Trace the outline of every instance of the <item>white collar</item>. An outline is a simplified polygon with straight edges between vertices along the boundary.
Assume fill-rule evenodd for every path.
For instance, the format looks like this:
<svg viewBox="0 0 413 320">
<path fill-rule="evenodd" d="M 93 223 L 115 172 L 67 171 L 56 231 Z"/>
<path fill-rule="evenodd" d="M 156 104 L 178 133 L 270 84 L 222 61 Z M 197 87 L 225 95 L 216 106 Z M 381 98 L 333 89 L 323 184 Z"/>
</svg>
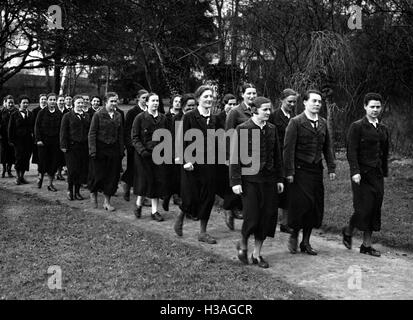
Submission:
<svg viewBox="0 0 413 320">
<path fill-rule="evenodd" d="M 197 108 L 199 112 L 201 115 L 201 116 L 208 117 L 211 115 L 211 111 L 212 110 L 208 109 L 208 113 L 203 113 L 203 112 L 202 108 L 198 106 Z"/>
<path fill-rule="evenodd" d="M 291 115 L 290 113 L 286 113 L 282 107 L 281 106 L 281 110 L 286 117 L 290 119 Z"/>
<path fill-rule="evenodd" d="M 251 119 L 254 123 L 255 124 L 259 127 L 260 127 L 261 131 L 265 126 L 266 124 L 265 120 L 263 124 L 259 124 L 254 117 L 251 117 Z"/>
<path fill-rule="evenodd" d="M 315 115 L 315 118 L 311 118 L 311 117 L 305 110 L 304 113 L 306 115 L 307 119 L 308 119 L 312 121 L 318 121 L 319 119 L 318 114 Z"/>
<path fill-rule="evenodd" d="M 368 122 L 373 125 L 373 126 L 377 128 L 377 126 L 379 122 L 377 118 L 374 120 L 376 121 L 372 121 L 368 118 L 367 117 Z"/>
</svg>

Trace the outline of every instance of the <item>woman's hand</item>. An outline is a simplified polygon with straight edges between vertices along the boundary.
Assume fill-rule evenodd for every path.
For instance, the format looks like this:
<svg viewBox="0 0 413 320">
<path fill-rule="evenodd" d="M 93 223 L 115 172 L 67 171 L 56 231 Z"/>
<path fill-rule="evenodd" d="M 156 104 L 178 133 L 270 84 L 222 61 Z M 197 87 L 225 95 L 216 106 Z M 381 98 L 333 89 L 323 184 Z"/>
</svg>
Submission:
<svg viewBox="0 0 413 320">
<path fill-rule="evenodd" d="M 194 169 L 194 167 L 192 163 L 190 162 L 186 163 L 183 167 L 186 171 L 193 171 Z"/>
<path fill-rule="evenodd" d="M 243 190 L 242 192 L 242 186 L 240 185 L 236 185 L 232 187 L 233 192 L 238 195 L 242 194 Z"/>
<path fill-rule="evenodd" d="M 288 183 L 293 183 L 294 181 L 294 176 L 287 176 L 286 179 Z"/>
<path fill-rule="evenodd" d="M 360 174 L 356 174 L 351 177 L 353 178 L 351 178 L 354 183 L 359 184 L 360 184 L 361 179 L 361 175 Z"/>
<path fill-rule="evenodd" d="M 284 190 L 284 184 L 282 183 L 277 183 L 277 190 L 278 194 L 281 194 Z"/>
</svg>

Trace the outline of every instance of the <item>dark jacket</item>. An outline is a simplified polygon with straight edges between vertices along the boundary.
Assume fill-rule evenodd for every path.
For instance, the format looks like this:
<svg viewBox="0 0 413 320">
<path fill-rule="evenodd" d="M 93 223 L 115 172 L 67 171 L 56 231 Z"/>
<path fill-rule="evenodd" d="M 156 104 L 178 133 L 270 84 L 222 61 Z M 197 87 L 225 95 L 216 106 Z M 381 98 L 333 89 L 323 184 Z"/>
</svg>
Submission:
<svg viewBox="0 0 413 320">
<path fill-rule="evenodd" d="M 15 107 L 11 109 L 4 107 L 4 108 L 0 110 L 0 140 L 3 140 L 4 143 L 8 143 L 8 127 L 10 118 L 13 113 L 18 110 Z"/>
<path fill-rule="evenodd" d="M 133 148 L 131 136 L 131 131 L 133 123 L 137 115 L 143 112 L 145 112 L 137 105 L 127 111 L 125 120 L 124 131 L 124 136 L 125 146 L 128 148 Z"/>
<path fill-rule="evenodd" d="M 68 111 L 63 117 L 61 125 L 60 134 L 60 148 L 69 150 L 72 145 L 76 143 L 83 143 L 88 142 L 88 134 L 91 122 L 90 117 L 88 113 L 84 113 L 81 118 L 73 111 Z"/>
<path fill-rule="evenodd" d="M 58 144 L 59 142 L 60 128 L 62 116 L 62 113 L 55 108 L 55 110 L 52 114 L 47 107 L 38 112 L 35 124 L 35 143 L 41 141 L 45 144 Z"/>
<path fill-rule="evenodd" d="M 303 162 L 309 164 L 315 164 L 321 162 L 323 154 L 327 164 L 329 174 L 335 172 L 335 158 L 333 150 L 333 146 L 331 138 L 327 128 L 327 120 L 319 116 L 318 128 L 314 129 L 311 123 L 303 111 L 301 114 L 291 119 L 287 127 L 284 142 L 284 155 L 285 175 L 290 176 L 294 175 L 297 162 Z"/>
<path fill-rule="evenodd" d="M 101 110 L 95 113 L 92 119 L 88 135 L 89 153 L 90 156 L 96 156 L 96 147 L 98 141 L 107 144 L 118 144 L 120 149 L 119 150 L 121 156 L 123 156 L 124 145 L 124 141 L 122 119 L 120 113 L 116 111 L 114 113 L 114 117 L 112 120 L 105 107 L 101 109 Z"/>
<path fill-rule="evenodd" d="M 365 117 L 352 123 L 349 129 L 347 139 L 347 157 L 350 167 L 350 172 L 351 176 L 362 173 L 372 168 L 379 168 L 382 172 L 383 176 L 387 177 L 388 173 L 389 136 L 388 130 L 386 126 L 380 123 L 378 124 L 377 129 Z"/>
<path fill-rule="evenodd" d="M 199 147 L 196 151 L 196 159 L 200 159 L 204 164 L 208 164 L 208 145 L 207 142 L 208 136 L 207 129 L 216 129 L 216 119 L 215 115 L 211 114 L 208 124 L 197 108 L 184 114 L 182 121 L 183 121 L 182 127 L 184 136 L 187 131 L 191 129 L 199 129 L 202 133 L 204 147 L 202 151 Z M 183 141 L 183 146 L 184 156 L 186 148 L 194 142 L 195 138 L 193 137 L 191 141 Z M 210 159 L 209 160 L 215 162 L 215 159 L 212 157 L 213 153 L 209 154 Z M 189 159 L 184 159 L 183 164 L 187 163 Z M 192 164 L 196 167 L 196 162 Z"/>
<path fill-rule="evenodd" d="M 276 128 L 273 124 L 267 122 L 263 129 L 258 126 L 251 119 L 237 126 L 238 144 L 238 152 L 231 152 L 230 175 L 230 186 L 240 185 L 243 179 L 253 182 L 261 182 L 272 181 L 283 182 L 283 170 L 280 149 L 278 145 L 279 141 Z M 246 164 L 243 159 L 240 158 L 240 154 L 247 154 L 253 158 L 253 161 L 259 160 L 259 170 L 256 174 L 248 175 L 242 175 L 242 168 L 246 168 L 251 167 L 251 164 Z M 259 143 L 257 144 L 253 139 L 253 130 L 257 130 L 259 133 Z M 244 130 L 248 131 L 247 141 L 239 141 L 244 135 L 239 133 Z M 254 147 L 259 147 L 259 159 L 254 158 Z M 248 146 L 248 150 L 241 150 L 247 146 Z"/>
<path fill-rule="evenodd" d="M 16 111 L 11 115 L 8 128 L 8 134 L 9 142 L 14 144 L 18 141 L 22 139 L 33 139 L 33 116 L 32 112 L 28 111 L 26 113 L 27 115 L 24 119 L 20 111 Z"/>
<path fill-rule="evenodd" d="M 290 118 L 286 117 L 281 109 L 282 108 L 279 108 L 273 112 L 270 116 L 269 122 L 275 125 L 277 130 L 279 141 L 279 145 L 281 150 L 283 150 L 283 147 L 286 129 L 289 123 L 290 119 L 292 119 L 295 115 L 291 114 Z"/>
<path fill-rule="evenodd" d="M 240 105 L 230 111 L 226 118 L 226 122 L 225 126 L 225 130 L 234 129 L 240 124 L 250 119 L 252 115 L 251 111 L 250 111 L 243 101 Z"/>
<path fill-rule="evenodd" d="M 217 114 L 216 117 L 216 129 L 223 129 L 225 130 L 227 114 L 226 114 L 225 110 L 223 110 Z"/>
<path fill-rule="evenodd" d="M 160 129 L 166 129 L 166 116 L 158 112 L 158 116 L 155 118 L 146 111 L 136 116 L 132 126 L 131 135 L 132 143 L 136 151 L 141 155 L 142 155 L 144 151 L 151 153 L 156 145 L 161 142 L 152 140 L 152 136 L 155 130 Z"/>
</svg>

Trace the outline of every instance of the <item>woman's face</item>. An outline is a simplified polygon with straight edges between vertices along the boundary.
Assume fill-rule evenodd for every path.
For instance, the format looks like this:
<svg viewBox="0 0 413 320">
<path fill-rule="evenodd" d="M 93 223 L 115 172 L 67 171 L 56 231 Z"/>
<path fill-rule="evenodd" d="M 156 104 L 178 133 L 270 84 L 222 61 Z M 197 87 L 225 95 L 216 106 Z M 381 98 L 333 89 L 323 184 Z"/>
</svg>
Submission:
<svg viewBox="0 0 413 320">
<path fill-rule="evenodd" d="M 206 109 L 210 109 L 212 107 L 213 99 L 213 94 L 212 90 L 205 90 L 198 99 L 199 106 L 200 106 Z"/>
<path fill-rule="evenodd" d="M 178 110 L 182 109 L 181 108 L 181 97 L 175 97 L 173 101 L 173 106 L 172 104 L 173 109 Z"/>
<path fill-rule="evenodd" d="M 55 108 L 56 106 L 56 96 L 52 95 L 53 96 L 49 96 L 47 99 L 47 104 L 49 108 Z"/>
<path fill-rule="evenodd" d="M 39 103 L 42 108 L 46 107 L 47 105 L 47 97 L 45 96 L 41 96 L 39 99 Z"/>
<path fill-rule="evenodd" d="M 108 99 L 106 103 L 106 110 L 109 112 L 113 112 L 117 106 L 118 102 L 118 96 L 113 96 Z"/>
<path fill-rule="evenodd" d="M 74 111 L 78 113 L 81 113 L 83 109 L 82 110 L 84 103 L 84 102 L 83 98 L 79 98 L 74 101 Z"/>
<path fill-rule="evenodd" d="M 7 99 L 5 103 L 5 105 L 8 109 L 12 109 L 14 106 L 14 100 L 12 99 Z"/>
<path fill-rule="evenodd" d="M 293 111 L 295 106 L 297 102 L 297 96 L 293 95 L 291 95 L 282 100 L 282 108 L 286 110 L 287 112 L 291 112 Z"/>
<path fill-rule="evenodd" d="M 93 106 L 96 110 L 100 105 L 100 99 L 95 97 L 95 99 L 94 97 L 91 102 L 92 108 Z"/>
<path fill-rule="evenodd" d="M 230 99 L 224 107 L 224 109 L 227 114 L 235 107 L 237 103 L 236 104 L 236 99 Z"/>
<path fill-rule="evenodd" d="M 248 105 L 251 105 L 253 101 L 257 96 L 257 93 L 255 88 L 247 88 L 243 94 L 242 96 L 243 98 L 244 103 Z"/>
<path fill-rule="evenodd" d="M 144 93 L 146 94 L 142 94 L 138 99 L 138 103 L 141 107 L 146 106 L 146 99 L 148 95 L 148 93 Z"/>
<path fill-rule="evenodd" d="M 29 100 L 27 99 L 22 99 L 20 103 L 20 109 L 25 111 L 25 109 L 26 111 L 29 105 Z"/>
<path fill-rule="evenodd" d="M 57 106 L 62 109 L 64 108 L 65 104 L 65 98 L 63 97 L 59 97 L 57 100 Z"/>
<path fill-rule="evenodd" d="M 159 104 L 159 97 L 157 95 L 153 95 L 151 96 L 150 96 L 147 102 L 148 111 L 154 113 L 157 111 Z"/>
<path fill-rule="evenodd" d="M 188 99 L 183 109 L 183 112 L 186 113 L 196 108 L 196 103 L 195 99 Z"/>
<path fill-rule="evenodd" d="M 65 98 L 65 103 L 66 107 L 71 108 L 72 106 L 72 97 L 68 96 Z"/>
</svg>

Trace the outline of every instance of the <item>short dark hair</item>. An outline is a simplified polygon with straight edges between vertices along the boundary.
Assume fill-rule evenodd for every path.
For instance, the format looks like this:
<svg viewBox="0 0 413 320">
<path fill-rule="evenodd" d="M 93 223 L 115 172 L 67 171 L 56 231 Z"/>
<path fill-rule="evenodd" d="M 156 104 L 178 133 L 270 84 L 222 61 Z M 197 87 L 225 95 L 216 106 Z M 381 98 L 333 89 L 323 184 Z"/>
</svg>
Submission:
<svg viewBox="0 0 413 320">
<path fill-rule="evenodd" d="M 190 100 L 194 100 L 196 103 L 196 99 L 194 95 L 195 94 L 189 93 L 187 93 L 182 95 L 181 104 L 183 108 L 187 103 Z"/>
<path fill-rule="evenodd" d="M 264 104 L 270 103 L 271 105 L 271 100 L 267 98 L 260 96 L 261 97 L 256 97 L 253 101 L 251 105 L 251 112 L 255 114 L 259 113 L 256 111 Z"/>
<path fill-rule="evenodd" d="M 319 90 L 315 89 L 310 89 L 306 91 L 303 96 L 303 101 L 308 101 L 309 98 L 311 93 L 320 95 L 322 98 L 322 94 Z"/>
<path fill-rule="evenodd" d="M 49 99 L 49 97 L 54 96 L 57 98 L 57 94 L 52 92 L 53 93 L 48 93 L 47 95 L 47 99 Z"/>
<path fill-rule="evenodd" d="M 158 94 L 154 92 L 150 92 L 150 94 L 149 92 L 145 100 L 147 102 L 148 102 L 150 97 L 152 96 L 156 96 L 154 95 L 158 96 L 159 99 L 159 95 Z"/>
<path fill-rule="evenodd" d="M 104 103 L 106 104 L 109 99 L 113 97 L 119 97 L 117 93 L 115 92 L 108 92 L 104 97 Z M 83 93 L 82 96 L 84 96 Z"/>
<path fill-rule="evenodd" d="M 142 89 L 138 91 L 137 96 L 138 100 L 142 95 L 149 93 L 146 89 Z"/>
<path fill-rule="evenodd" d="M 170 105 L 172 108 L 173 102 L 174 101 L 176 97 L 178 97 L 182 98 L 183 97 L 179 94 L 175 94 L 171 97 L 170 101 Z"/>
<path fill-rule="evenodd" d="M 90 101 L 91 101 L 95 98 L 99 99 L 99 106 L 102 102 L 102 100 L 100 96 L 95 95 L 91 97 Z"/>
<path fill-rule="evenodd" d="M 20 95 L 18 98 L 18 103 L 20 104 L 22 101 L 23 100 L 25 99 L 28 100 L 29 104 L 30 102 L 30 100 L 28 96 L 26 95 Z"/>
<path fill-rule="evenodd" d="M 4 102 L 9 99 L 12 99 L 14 102 L 14 97 L 11 95 L 7 95 L 3 98 L 3 102 Z"/>
<path fill-rule="evenodd" d="M 198 100 L 203 93 L 208 90 L 212 91 L 212 92 L 214 91 L 212 87 L 208 85 L 202 85 L 198 87 L 194 94 L 196 100 Z"/>
<path fill-rule="evenodd" d="M 82 99 L 83 101 L 83 96 L 78 94 L 79 95 L 75 95 L 73 98 L 73 103 L 72 101 L 73 105 L 75 101 L 79 99 Z"/>
<path fill-rule="evenodd" d="M 42 93 L 40 94 L 39 95 L 39 99 L 43 96 L 45 96 L 47 99 L 47 93 Z"/>
<path fill-rule="evenodd" d="M 250 83 L 246 83 L 242 85 L 241 88 L 241 93 L 244 94 L 246 90 L 246 89 L 251 88 L 257 89 L 256 88 L 256 86 L 254 84 Z"/>
<path fill-rule="evenodd" d="M 227 104 L 228 104 L 229 100 L 236 100 L 236 97 L 234 95 L 229 93 L 229 94 L 224 95 L 222 102 L 224 106 Z"/>
<path fill-rule="evenodd" d="M 369 101 L 373 100 L 383 102 L 383 99 L 381 95 L 380 94 L 371 92 L 372 93 L 367 93 L 364 97 L 363 101 L 365 106 L 367 106 L 369 102 Z"/>
</svg>

